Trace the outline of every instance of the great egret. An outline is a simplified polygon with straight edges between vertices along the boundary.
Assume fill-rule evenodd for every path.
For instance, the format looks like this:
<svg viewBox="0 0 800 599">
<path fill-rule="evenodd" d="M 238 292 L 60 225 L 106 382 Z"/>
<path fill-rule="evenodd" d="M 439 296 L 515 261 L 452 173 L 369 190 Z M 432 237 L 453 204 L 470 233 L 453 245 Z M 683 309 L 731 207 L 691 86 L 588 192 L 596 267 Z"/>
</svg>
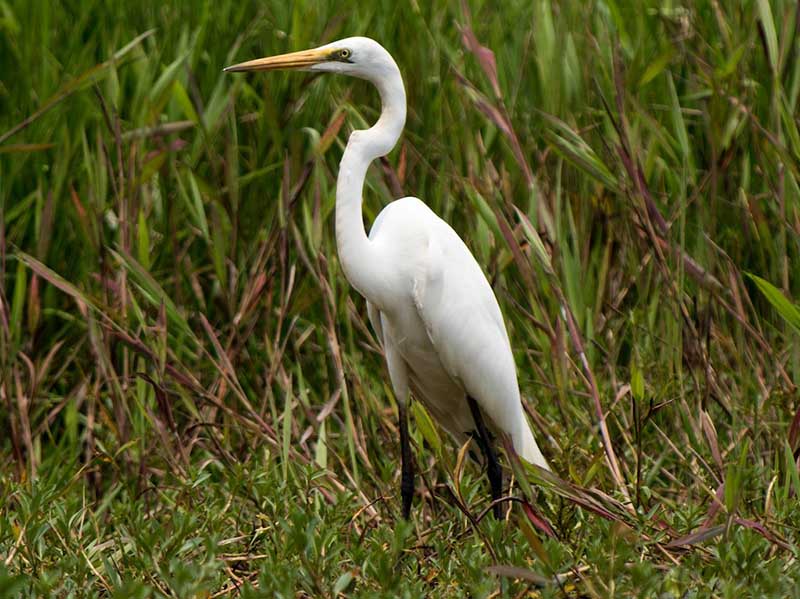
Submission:
<svg viewBox="0 0 800 599">
<path fill-rule="evenodd" d="M 391 202 L 379 213 L 367 237 L 362 216 L 362 188 L 370 162 L 389 153 L 400 137 L 406 120 L 406 96 L 401 74 L 392 56 L 378 43 L 366 37 L 352 37 L 309 50 L 253 60 L 225 68 L 230 72 L 284 69 L 339 73 L 367 80 L 377 87 L 382 103 L 381 116 L 372 128 L 352 132 L 341 160 L 336 193 L 336 236 L 339 259 L 347 280 L 367 301 L 368 317 L 383 348 L 398 407 L 402 467 L 401 490 L 404 517 L 408 519 L 414 491 L 414 473 L 408 434 L 407 404 L 411 395 L 422 402 L 439 424 L 461 444 L 473 436 L 484 453 L 493 500 L 502 493 L 502 475 L 493 446 L 492 435 L 508 434 L 515 450 L 524 460 L 549 470 L 528 423 L 521 403 L 514 360 L 501 311 L 491 288 L 477 261 L 454 230 L 417 198 L 407 197 Z M 495 516 L 501 513 L 495 504 Z"/>
</svg>

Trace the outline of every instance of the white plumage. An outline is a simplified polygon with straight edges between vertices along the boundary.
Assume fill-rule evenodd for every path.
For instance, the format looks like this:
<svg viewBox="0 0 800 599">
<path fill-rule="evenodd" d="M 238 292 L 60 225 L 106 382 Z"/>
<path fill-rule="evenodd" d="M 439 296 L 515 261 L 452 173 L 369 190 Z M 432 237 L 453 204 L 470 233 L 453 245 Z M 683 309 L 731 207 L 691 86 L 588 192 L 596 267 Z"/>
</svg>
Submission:
<svg viewBox="0 0 800 599">
<path fill-rule="evenodd" d="M 389 153 L 401 135 L 406 119 L 406 98 L 402 78 L 394 60 L 380 44 L 368 38 L 354 36 L 316 49 L 250 61 L 225 69 L 231 71 L 267 70 L 289 68 L 340 73 L 365 79 L 376 85 L 382 100 L 382 115 L 371 129 L 352 132 L 341 161 L 336 194 L 336 234 L 339 259 L 348 282 L 366 299 L 370 321 L 383 347 L 400 414 L 404 512 L 407 517 L 414 488 L 405 407 L 410 395 L 422 402 L 434 419 L 460 443 L 475 434 L 486 458 L 494 500 L 499 500 L 502 475 L 488 437 L 508 434 L 517 453 L 528 462 L 549 469 L 530 428 L 521 403 L 513 356 L 501 311 L 483 271 L 458 235 L 420 200 L 409 196 L 392 202 L 378 215 L 367 238 L 362 217 L 362 189 L 370 162 Z"/>
</svg>

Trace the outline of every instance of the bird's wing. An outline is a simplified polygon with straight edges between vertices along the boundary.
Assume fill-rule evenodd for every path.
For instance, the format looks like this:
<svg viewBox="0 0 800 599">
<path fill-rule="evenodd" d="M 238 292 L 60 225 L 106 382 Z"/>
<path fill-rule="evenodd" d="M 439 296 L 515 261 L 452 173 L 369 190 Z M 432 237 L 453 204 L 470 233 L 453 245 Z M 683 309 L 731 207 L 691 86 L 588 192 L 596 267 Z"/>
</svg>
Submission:
<svg viewBox="0 0 800 599">
<path fill-rule="evenodd" d="M 530 461 L 533 454 L 528 447 L 534 441 L 523 412 L 518 389 L 514 360 L 501 312 L 493 291 L 479 265 L 456 233 L 443 221 L 439 219 L 429 238 L 427 253 L 414 280 L 412 295 L 418 313 L 425 326 L 430 339 L 449 375 L 472 397 L 477 401 L 495 429 L 510 435 L 518 452 Z"/>
<path fill-rule="evenodd" d="M 449 374 L 463 385 L 468 393 L 478 393 L 480 388 L 470 388 L 471 372 L 487 369 L 500 370 L 513 378 L 513 386 L 517 385 L 510 346 L 501 313 L 493 292 L 485 276 L 472 255 L 453 231 L 452 235 L 440 234 L 429 240 L 425 263 L 414 279 L 412 294 L 417 311 L 442 362 Z"/>
</svg>

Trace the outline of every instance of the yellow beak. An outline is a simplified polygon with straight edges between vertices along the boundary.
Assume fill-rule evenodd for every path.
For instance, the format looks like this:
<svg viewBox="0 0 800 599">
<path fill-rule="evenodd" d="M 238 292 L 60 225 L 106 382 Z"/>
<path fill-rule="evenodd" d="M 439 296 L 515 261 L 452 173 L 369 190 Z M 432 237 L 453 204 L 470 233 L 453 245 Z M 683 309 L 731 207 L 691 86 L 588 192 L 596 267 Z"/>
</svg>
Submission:
<svg viewBox="0 0 800 599">
<path fill-rule="evenodd" d="M 283 69 L 291 69 L 306 68 L 331 59 L 332 50 L 311 49 L 275 56 L 257 59 L 229 66 L 222 69 L 226 72 L 263 71 Z"/>
</svg>

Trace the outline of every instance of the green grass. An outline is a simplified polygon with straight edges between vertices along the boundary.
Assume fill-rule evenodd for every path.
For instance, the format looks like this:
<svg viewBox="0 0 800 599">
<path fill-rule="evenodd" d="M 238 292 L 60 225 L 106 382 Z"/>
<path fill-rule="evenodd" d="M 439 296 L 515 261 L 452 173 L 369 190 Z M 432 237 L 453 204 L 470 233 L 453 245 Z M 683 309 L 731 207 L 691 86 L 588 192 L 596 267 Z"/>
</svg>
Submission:
<svg viewBox="0 0 800 599">
<path fill-rule="evenodd" d="M 185 3 L 13 0 L 0 3 L 0 495 L 0 596 L 354 596 L 731 597 L 796 596 L 800 581 L 800 391 L 800 135 L 797 118 L 800 77 L 797 6 L 788 0 L 685 3 L 649 0 L 636 12 L 623 2 L 516 1 L 485 3 L 360 2 Z M 336 258 L 332 221 L 336 170 L 349 131 L 377 118 L 377 94 L 361 81 L 296 74 L 223 75 L 226 64 L 363 33 L 389 48 L 405 75 L 410 107 L 406 132 L 396 151 L 368 174 L 366 220 L 400 194 L 416 194 L 456 228 L 488 273 L 507 319 L 523 392 L 544 451 L 560 478 L 546 480 L 514 463 L 513 506 L 507 523 L 477 518 L 488 504 L 488 484 L 415 405 L 412 432 L 420 478 L 411 523 L 400 519 L 398 440 L 395 411 L 379 347 L 367 324 L 364 301 L 348 288 Z M 494 51 L 496 73 L 480 44 Z"/>
</svg>

